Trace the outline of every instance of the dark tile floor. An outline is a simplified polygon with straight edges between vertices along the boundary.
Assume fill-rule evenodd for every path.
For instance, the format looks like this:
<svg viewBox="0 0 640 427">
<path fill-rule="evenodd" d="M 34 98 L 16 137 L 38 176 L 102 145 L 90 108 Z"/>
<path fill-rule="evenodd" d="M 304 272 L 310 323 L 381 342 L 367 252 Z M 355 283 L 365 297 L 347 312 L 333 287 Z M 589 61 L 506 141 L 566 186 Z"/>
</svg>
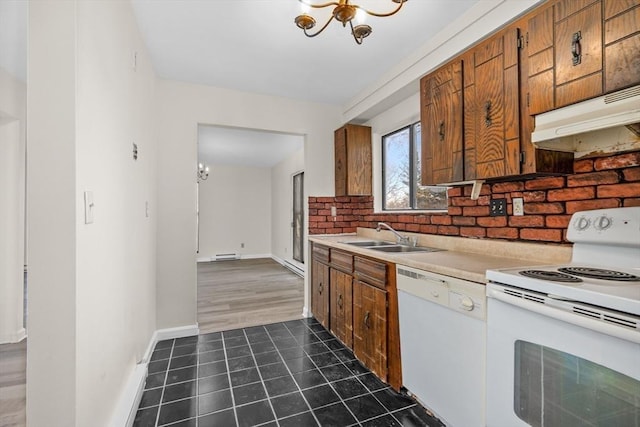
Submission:
<svg viewBox="0 0 640 427">
<path fill-rule="evenodd" d="M 412 399 L 397 393 L 379 380 L 356 360 L 351 352 L 347 349 L 313 318 L 163 341 L 156 345 L 150 363 L 144 392 L 136 417 L 134 426 L 180 426 L 215 427 L 276 426 L 285 427 L 330 426 L 341 427 L 352 426 L 443 426 Z"/>
</svg>

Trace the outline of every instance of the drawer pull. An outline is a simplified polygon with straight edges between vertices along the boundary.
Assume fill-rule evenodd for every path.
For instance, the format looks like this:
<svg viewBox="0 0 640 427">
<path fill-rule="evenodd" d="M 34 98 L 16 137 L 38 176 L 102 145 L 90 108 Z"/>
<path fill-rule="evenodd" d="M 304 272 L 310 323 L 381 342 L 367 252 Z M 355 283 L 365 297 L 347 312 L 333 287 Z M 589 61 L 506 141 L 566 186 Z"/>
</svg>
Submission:
<svg viewBox="0 0 640 427">
<path fill-rule="evenodd" d="M 445 125 L 444 121 L 441 121 L 439 125 L 439 132 L 438 130 L 439 139 L 440 141 L 444 141 L 445 135 Z"/>
<path fill-rule="evenodd" d="M 437 298 L 438 296 L 439 298 L 439 292 L 435 290 L 431 291 L 432 296 Z"/>
<path fill-rule="evenodd" d="M 322 294 L 323 288 L 323 284 L 321 283 L 323 282 L 319 283 L 318 289 L 318 293 L 321 294 Z"/>
<path fill-rule="evenodd" d="M 337 301 L 339 308 L 341 308 L 343 307 L 343 298 L 341 293 L 338 297 L 338 303 Z"/>
<path fill-rule="evenodd" d="M 369 329 L 370 328 L 369 321 L 370 313 L 368 310 L 365 314 L 364 319 L 364 323 L 365 327 Z"/>
</svg>

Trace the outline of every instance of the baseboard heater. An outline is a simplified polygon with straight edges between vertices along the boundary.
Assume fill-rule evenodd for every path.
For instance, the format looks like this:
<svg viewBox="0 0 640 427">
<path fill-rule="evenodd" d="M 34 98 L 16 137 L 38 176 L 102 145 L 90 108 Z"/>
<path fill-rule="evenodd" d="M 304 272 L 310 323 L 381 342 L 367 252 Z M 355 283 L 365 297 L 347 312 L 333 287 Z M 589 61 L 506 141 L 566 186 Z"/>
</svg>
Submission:
<svg viewBox="0 0 640 427">
<path fill-rule="evenodd" d="M 212 260 L 215 261 L 236 260 L 240 259 L 240 257 L 238 253 L 223 253 L 221 254 L 216 254 L 213 258 Z"/>
<path fill-rule="evenodd" d="M 284 265 L 285 267 L 301 277 L 304 277 L 304 270 L 299 267 L 296 265 L 286 260 L 284 260 Z"/>
</svg>

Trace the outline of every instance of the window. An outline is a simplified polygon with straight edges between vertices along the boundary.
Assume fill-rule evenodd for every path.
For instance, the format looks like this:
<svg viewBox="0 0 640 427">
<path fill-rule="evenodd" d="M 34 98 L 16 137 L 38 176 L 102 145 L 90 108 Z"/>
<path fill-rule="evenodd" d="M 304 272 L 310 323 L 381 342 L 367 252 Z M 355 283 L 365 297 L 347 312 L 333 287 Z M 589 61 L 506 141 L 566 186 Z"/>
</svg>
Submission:
<svg viewBox="0 0 640 427">
<path fill-rule="evenodd" d="M 419 122 L 413 124 L 383 136 L 382 141 L 383 210 L 447 210 L 447 187 L 421 186 L 421 127 Z"/>
</svg>

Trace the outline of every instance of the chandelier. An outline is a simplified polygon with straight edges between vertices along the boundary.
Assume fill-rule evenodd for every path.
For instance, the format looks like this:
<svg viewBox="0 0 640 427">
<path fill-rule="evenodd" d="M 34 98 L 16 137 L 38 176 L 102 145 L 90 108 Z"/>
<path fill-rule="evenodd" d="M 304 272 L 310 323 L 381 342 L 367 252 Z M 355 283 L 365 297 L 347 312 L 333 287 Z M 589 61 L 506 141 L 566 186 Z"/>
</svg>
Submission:
<svg viewBox="0 0 640 427">
<path fill-rule="evenodd" d="M 302 29 L 307 37 L 315 37 L 324 31 L 333 19 L 341 22 L 344 28 L 349 23 L 353 37 L 357 44 L 362 44 L 363 39 L 371 34 L 372 28 L 368 25 L 361 23 L 365 16 L 369 15 L 377 17 L 385 17 L 393 15 L 399 11 L 407 0 L 390 0 L 398 5 L 391 12 L 381 13 L 374 12 L 355 4 L 351 4 L 350 0 L 341 0 L 319 4 L 313 4 L 306 0 L 298 0 L 302 5 L 303 9 L 303 13 L 295 18 L 295 22 L 298 27 Z M 315 27 L 316 21 L 312 16 L 308 14 L 311 8 L 321 9 L 328 7 L 334 7 L 331 15 L 324 25 L 315 33 L 308 32 Z M 355 19 L 359 23 L 354 26 L 352 21 Z"/>
</svg>

